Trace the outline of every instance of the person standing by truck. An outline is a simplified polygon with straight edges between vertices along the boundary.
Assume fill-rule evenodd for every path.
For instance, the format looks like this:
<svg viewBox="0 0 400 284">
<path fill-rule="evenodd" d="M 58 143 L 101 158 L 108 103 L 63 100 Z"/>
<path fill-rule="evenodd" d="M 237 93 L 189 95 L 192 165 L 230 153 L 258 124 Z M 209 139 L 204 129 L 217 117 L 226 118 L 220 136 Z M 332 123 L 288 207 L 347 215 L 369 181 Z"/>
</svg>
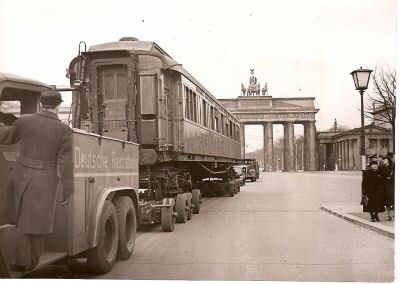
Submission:
<svg viewBox="0 0 400 284">
<path fill-rule="evenodd" d="M 67 204 L 74 190 L 73 175 L 72 129 L 58 119 L 58 111 L 62 100 L 60 92 L 52 90 L 43 92 L 40 97 L 40 104 L 42 108 L 39 113 L 23 115 L 15 121 L 12 126 L 0 125 L 0 144 L 9 144 L 20 143 L 20 149 L 17 161 L 10 175 L 10 182 L 7 189 L 6 198 L 6 204 L 4 212 L 8 223 L 16 225 L 16 229 L 21 233 L 21 241 L 16 248 L 14 262 L 9 264 L 9 269 L 21 271 L 33 269 L 39 262 L 39 258 L 43 250 L 45 235 L 53 233 L 53 224 L 55 212 L 58 180 L 61 180 L 62 188 L 62 205 Z"/>
</svg>

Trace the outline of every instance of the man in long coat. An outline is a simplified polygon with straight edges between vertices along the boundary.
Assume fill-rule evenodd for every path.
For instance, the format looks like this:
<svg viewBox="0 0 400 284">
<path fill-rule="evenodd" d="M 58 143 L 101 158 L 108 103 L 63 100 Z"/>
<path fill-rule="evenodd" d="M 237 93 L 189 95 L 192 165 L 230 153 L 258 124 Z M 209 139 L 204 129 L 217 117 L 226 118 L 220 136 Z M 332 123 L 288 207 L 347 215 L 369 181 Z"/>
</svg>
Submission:
<svg viewBox="0 0 400 284">
<path fill-rule="evenodd" d="M 11 173 L 10 180 L 7 191 L 5 213 L 10 224 L 15 224 L 18 231 L 22 233 L 23 242 L 17 249 L 15 253 L 15 263 L 10 264 L 10 269 L 17 270 L 31 269 L 37 265 L 44 246 L 44 236 L 53 232 L 53 225 L 56 203 L 56 189 L 59 178 L 62 184 L 62 203 L 67 204 L 74 190 L 73 183 L 72 129 L 58 119 L 58 110 L 62 101 L 60 93 L 55 91 L 47 91 L 41 94 L 40 100 L 42 109 L 39 113 L 23 115 L 10 126 L 0 126 L 0 144 L 13 144 L 19 141 L 20 145 L 19 155 Z"/>
</svg>

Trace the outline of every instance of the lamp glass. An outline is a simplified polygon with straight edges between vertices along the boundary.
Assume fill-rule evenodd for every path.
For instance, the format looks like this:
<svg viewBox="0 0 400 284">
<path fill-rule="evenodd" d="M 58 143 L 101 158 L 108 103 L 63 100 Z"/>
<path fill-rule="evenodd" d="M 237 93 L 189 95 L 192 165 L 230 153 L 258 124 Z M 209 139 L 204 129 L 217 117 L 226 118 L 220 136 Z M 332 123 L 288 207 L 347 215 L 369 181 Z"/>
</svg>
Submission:
<svg viewBox="0 0 400 284">
<path fill-rule="evenodd" d="M 361 69 L 359 69 L 354 71 L 350 74 L 353 76 L 353 80 L 356 88 L 356 90 L 366 90 L 368 87 L 369 80 L 372 70 L 359 68 Z"/>
</svg>

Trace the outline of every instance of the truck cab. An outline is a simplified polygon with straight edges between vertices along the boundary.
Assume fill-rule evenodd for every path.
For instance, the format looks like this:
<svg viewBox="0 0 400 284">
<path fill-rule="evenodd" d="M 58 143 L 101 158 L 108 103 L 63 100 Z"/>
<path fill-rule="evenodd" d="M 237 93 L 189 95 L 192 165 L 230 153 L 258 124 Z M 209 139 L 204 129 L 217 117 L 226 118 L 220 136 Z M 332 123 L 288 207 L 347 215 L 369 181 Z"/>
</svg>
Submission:
<svg viewBox="0 0 400 284">
<path fill-rule="evenodd" d="M 58 263 L 69 265 L 75 257 L 86 258 L 89 270 L 97 274 L 105 273 L 110 271 L 117 257 L 121 259 L 129 259 L 134 249 L 138 219 L 138 202 L 139 176 L 138 172 L 139 146 L 135 143 L 88 132 L 82 129 L 73 128 L 73 134 L 74 186 L 75 190 L 71 202 L 64 206 L 61 205 L 61 194 L 58 194 L 55 213 L 53 233 L 46 236 L 44 253 L 41 255 L 39 263 L 35 270 L 49 264 Z M 30 79 L 12 75 L 0 73 L 0 126 L 12 126 L 19 115 L 37 113 L 40 109 L 39 99 L 41 92 L 52 89 L 49 85 Z M 5 203 L 10 194 L 7 190 L 11 172 L 18 161 L 19 148 L 18 143 L 11 145 L 0 145 L 0 208 L 4 208 Z M 6 263 L 12 263 L 21 233 L 16 229 L 15 224 L 9 224 L 4 216 L 4 212 L 0 212 L 0 252 L 3 259 Z M 3 276 L 19 277 L 28 272 L 13 272 L 4 267 L 4 262 L 1 271 L 10 274 Z M 55 190 L 60 191 L 61 186 L 60 182 Z"/>
</svg>

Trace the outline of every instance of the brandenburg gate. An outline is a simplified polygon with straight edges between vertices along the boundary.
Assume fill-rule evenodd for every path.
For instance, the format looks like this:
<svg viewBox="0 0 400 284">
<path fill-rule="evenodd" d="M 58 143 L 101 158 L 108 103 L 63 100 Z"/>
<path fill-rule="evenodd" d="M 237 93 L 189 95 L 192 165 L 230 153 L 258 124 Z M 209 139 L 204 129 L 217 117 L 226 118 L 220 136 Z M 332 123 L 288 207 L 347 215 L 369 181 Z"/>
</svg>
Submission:
<svg viewBox="0 0 400 284">
<path fill-rule="evenodd" d="M 272 96 L 256 94 L 247 93 L 247 97 L 242 85 L 242 95 L 235 99 L 218 99 L 222 104 L 237 117 L 241 124 L 241 154 L 243 159 L 245 156 L 245 125 L 256 124 L 263 125 L 264 135 L 264 171 L 274 168 L 273 137 L 273 124 L 282 124 L 284 127 L 284 140 L 283 171 L 292 171 L 296 170 L 295 159 L 294 124 L 304 124 L 304 170 L 307 171 L 317 170 L 317 157 L 315 115 L 318 111 L 315 107 L 314 103 L 315 97 L 309 97 L 273 98 Z M 262 92 L 266 94 L 266 85 Z"/>
</svg>

